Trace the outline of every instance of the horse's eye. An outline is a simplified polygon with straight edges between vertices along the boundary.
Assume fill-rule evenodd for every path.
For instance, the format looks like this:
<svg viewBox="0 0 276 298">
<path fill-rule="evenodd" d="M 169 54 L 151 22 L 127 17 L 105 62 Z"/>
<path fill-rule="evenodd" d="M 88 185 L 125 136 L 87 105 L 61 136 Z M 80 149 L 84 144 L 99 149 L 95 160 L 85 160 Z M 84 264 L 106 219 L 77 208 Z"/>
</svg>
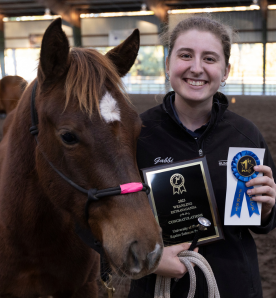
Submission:
<svg viewBox="0 0 276 298">
<path fill-rule="evenodd" d="M 61 137 L 64 143 L 69 144 L 67 145 L 72 145 L 78 143 L 78 141 L 77 137 L 73 134 L 69 132 L 67 132 L 63 134 L 62 133 Z"/>
</svg>

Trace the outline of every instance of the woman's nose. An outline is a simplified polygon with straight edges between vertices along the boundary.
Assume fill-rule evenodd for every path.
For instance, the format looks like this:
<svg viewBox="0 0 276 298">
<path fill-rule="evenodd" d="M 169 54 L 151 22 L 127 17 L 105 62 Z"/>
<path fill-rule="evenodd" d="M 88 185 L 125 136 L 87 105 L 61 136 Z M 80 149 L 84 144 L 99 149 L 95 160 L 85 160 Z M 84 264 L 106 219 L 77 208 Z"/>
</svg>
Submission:
<svg viewBox="0 0 276 298">
<path fill-rule="evenodd" d="M 201 74 L 203 72 L 202 61 L 199 59 L 196 59 L 192 60 L 192 61 L 190 69 L 191 72 L 197 75 Z"/>
</svg>

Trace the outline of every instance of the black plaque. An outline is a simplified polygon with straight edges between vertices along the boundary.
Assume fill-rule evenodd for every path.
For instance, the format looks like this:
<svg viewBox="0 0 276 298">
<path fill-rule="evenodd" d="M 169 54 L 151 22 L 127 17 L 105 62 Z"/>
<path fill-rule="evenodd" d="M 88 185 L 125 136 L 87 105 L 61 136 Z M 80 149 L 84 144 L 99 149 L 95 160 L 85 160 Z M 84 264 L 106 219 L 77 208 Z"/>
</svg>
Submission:
<svg viewBox="0 0 276 298">
<path fill-rule="evenodd" d="M 145 182 L 150 186 L 151 190 L 149 197 L 150 204 L 156 219 L 162 229 L 164 245 L 168 246 L 192 241 L 196 231 L 199 229 L 198 217 L 204 217 L 211 221 L 211 226 L 202 235 L 197 244 L 200 245 L 219 240 L 224 239 L 211 182 L 207 164 L 205 157 L 192 160 L 147 168 L 141 170 L 143 174 Z"/>
</svg>

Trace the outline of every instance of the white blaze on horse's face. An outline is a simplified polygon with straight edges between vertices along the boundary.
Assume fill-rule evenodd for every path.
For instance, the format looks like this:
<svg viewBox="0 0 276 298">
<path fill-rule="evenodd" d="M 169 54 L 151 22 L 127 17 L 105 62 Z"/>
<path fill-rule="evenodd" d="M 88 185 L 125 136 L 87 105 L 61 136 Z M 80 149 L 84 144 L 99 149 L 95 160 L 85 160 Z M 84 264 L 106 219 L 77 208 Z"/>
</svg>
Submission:
<svg viewBox="0 0 276 298">
<path fill-rule="evenodd" d="M 118 106 L 117 102 L 108 91 L 107 91 L 101 100 L 100 105 L 100 111 L 102 116 L 107 123 L 109 122 L 120 121 L 120 110 Z"/>
</svg>

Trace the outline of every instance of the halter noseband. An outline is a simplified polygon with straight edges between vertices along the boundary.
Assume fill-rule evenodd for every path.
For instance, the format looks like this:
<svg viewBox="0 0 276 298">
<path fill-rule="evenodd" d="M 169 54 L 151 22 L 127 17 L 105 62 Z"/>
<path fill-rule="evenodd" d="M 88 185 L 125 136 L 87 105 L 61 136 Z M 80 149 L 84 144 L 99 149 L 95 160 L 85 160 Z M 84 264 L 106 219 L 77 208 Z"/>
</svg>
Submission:
<svg viewBox="0 0 276 298">
<path fill-rule="evenodd" d="M 87 221 L 89 217 L 89 207 L 92 201 L 96 201 L 103 197 L 110 196 L 114 196 L 118 195 L 131 193 L 135 192 L 144 191 L 149 195 L 150 190 L 149 186 L 144 183 L 129 183 L 121 185 L 117 187 L 110 188 L 99 190 L 92 188 L 88 190 L 83 188 L 68 178 L 62 173 L 57 169 L 54 166 L 47 158 L 43 151 L 41 152 L 45 159 L 54 171 L 62 178 L 68 183 L 76 189 L 81 192 L 88 195 L 88 198 L 85 207 L 85 216 Z M 32 91 L 31 100 L 31 117 L 32 125 L 30 128 L 30 132 L 35 138 L 38 145 L 38 140 L 37 136 L 39 132 L 37 125 L 38 125 L 38 119 L 37 112 L 35 106 L 35 98 L 37 86 L 37 82 L 36 80 Z"/>
</svg>

